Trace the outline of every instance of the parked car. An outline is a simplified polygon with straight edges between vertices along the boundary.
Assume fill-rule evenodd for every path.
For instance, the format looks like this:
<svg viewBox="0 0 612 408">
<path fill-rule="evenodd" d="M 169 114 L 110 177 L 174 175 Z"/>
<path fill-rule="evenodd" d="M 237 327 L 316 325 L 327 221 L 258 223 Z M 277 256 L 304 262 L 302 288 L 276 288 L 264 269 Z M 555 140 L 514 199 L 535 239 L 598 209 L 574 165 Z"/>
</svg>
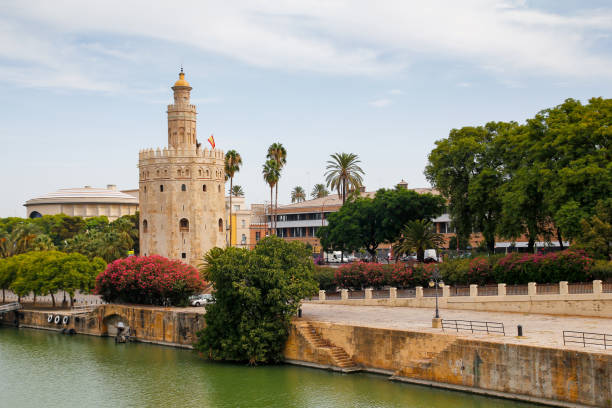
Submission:
<svg viewBox="0 0 612 408">
<path fill-rule="evenodd" d="M 190 297 L 190 304 L 197 307 L 202 306 L 206 304 L 213 303 L 214 301 L 212 294 L 199 294 L 201 295 L 197 295 Z"/>
</svg>

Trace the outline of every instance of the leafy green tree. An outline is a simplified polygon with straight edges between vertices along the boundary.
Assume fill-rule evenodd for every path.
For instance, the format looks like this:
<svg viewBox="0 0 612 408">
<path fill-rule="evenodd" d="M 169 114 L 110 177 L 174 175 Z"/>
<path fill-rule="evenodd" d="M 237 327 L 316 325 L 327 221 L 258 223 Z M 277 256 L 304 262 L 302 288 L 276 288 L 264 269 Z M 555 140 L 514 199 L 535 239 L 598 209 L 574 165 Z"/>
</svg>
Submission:
<svg viewBox="0 0 612 408">
<path fill-rule="evenodd" d="M 291 193 L 291 202 L 293 203 L 297 202 L 298 203 L 302 202 L 306 200 L 306 194 L 304 190 L 301 186 L 295 186 Z"/>
<path fill-rule="evenodd" d="M 230 182 L 229 207 L 229 230 L 230 234 L 229 238 L 230 246 L 232 241 L 232 229 L 231 225 L 232 221 L 232 213 L 233 179 L 236 173 L 239 171 L 242 164 L 242 160 L 240 154 L 235 150 L 230 150 L 226 152 L 225 159 L 225 172 L 226 178 L 229 178 Z"/>
<path fill-rule="evenodd" d="M 589 254 L 595 258 L 610 260 L 612 259 L 612 197 L 605 200 L 600 200 L 596 206 L 596 214 L 589 219 L 581 219 L 582 230 L 576 236 L 576 242 L 574 247 L 578 249 L 583 249 Z"/>
<path fill-rule="evenodd" d="M 278 362 L 282 360 L 282 351 L 288 336 L 291 318 L 297 314 L 301 300 L 316 293 L 318 286 L 313 277 L 314 266 L 309 252 L 303 244 L 296 242 L 288 242 L 276 237 L 265 237 L 252 251 L 236 248 L 212 249 L 205 258 L 206 263 L 202 271 L 205 279 L 213 283 L 215 290 L 215 302 L 206 306 L 206 327 L 198 333 L 198 340 L 194 348 L 212 360 L 245 361 L 251 364 Z"/>
<path fill-rule="evenodd" d="M 104 230 L 109 224 L 109 222 L 108 217 L 104 216 L 95 216 L 97 217 L 92 217 L 88 218 L 85 220 L 86 224 L 86 229 L 91 231 L 92 230 Z"/>
<path fill-rule="evenodd" d="M 274 228 L 276 231 L 276 227 L 278 208 L 278 183 L 282 170 L 286 164 L 287 155 L 287 151 L 284 146 L 280 143 L 276 142 L 269 146 L 267 156 L 267 160 L 273 160 L 277 163 L 278 171 L 278 176 L 275 185 L 275 200 L 274 209 L 275 207 L 274 216 Z"/>
<path fill-rule="evenodd" d="M 325 197 L 329 195 L 329 192 L 324 184 L 318 183 L 319 184 L 315 184 L 311 193 L 311 198 L 315 199 Z"/>
<path fill-rule="evenodd" d="M 444 243 L 444 239 L 442 235 L 435 232 L 433 223 L 428 220 L 415 220 L 407 223 L 402 231 L 402 234 L 399 240 L 393 247 L 393 252 L 398 256 L 407 253 L 416 252 L 418 261 L 424 262 L 424 254 L 426 249 L 437 249 L 442 247 Z"/>
<path fill-rule="evenodd" d="M 353 189 L 357 191 L 362 184 L 364 172 L 359 165 L 360 161 L 357 155 L 352 153 L 335 153 L 331 155 L 331 160 L 327 161 L 326 173 L 325 173 L 327 185 L 333 190 L 337 190 L 342 199 L 344 204 L 346 200 L 349 190 Z"/>
<path fill-rule="evenodd" d="M 245 194 L 243 189 L 242 186 L 238 185 L 234 185 L 232 188 L 230 193 L 234 196 L 237 197 L 243 197 Z"/>
<path fill-rule="evenodd" d="M 449 211 L 458 235 L 461 239 L 468 239 L 474 229 L 482 232 L 489 251 L 493 253 L 495 246 L 495 239 L 502 212 L 502 204 L 500 196 L 500 188 L 504 185 L 503 160 L 503 151 L 495 141 L 502 135 L 513 131 L 518 127 L 517 123 L 491 122 L 482 127 L 466 127 L 451 130 L 448 138 L 436 142 L 436 147 L 430 154 L 425 173 L 428 179 L 449 201 Z"/>
<path fill-rule="evenodd" d="M 275 160 L 269 159 L 264 163 L 262 173 L 264 179 L 270 188 L 270 205 L 272 220 L 271 219 L 272 228 L 275 234 L 276 230 L 275 221 L 275 217 L 272 210 L 273 206 L 273 194 L 274 186 L 276 186 L 280 177 L 280 168 L 278 164 Z"/>
<path fill-rule="evenodd" d="M 17 274 L 17 267 L 15 263 L 15 257 L 8 258 L 0 258 L 0 289 L 2 289 L 2 302 L 5 303 L 5 291 L 9 289 L 12 285 L 16 278 Z"/>
<path fill-rule="evenodd" d="M 444 201 L 442 197 L 429 194 L 419 194 L 411 190 L 397 188 L 395 189 L 382 189 L 377 192 L 374 198 L 360 197 L 353 197 L 342 206 L 339 211 L 329 214 L 327 226 L 319 228 L 317 235 L 320 239 L 323 248 L 344 251 L 351 251 L 365 248 L 373 260 L 380 244 L 385 242 L 392 243 L 400 238 L 402 226 L 413 220 L 422 219 L 431 219 L 441 214 L 444 207 Z"/>
</svg>

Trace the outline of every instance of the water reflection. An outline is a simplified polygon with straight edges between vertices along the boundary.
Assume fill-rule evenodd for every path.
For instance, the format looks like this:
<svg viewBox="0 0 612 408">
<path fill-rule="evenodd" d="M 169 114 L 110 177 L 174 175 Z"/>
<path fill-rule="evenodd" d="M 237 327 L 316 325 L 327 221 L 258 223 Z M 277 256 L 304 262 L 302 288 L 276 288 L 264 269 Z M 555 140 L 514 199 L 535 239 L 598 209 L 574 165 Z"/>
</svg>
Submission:
<svg viewBox="0 0 612 408">
<path fill-rule="evenodd" d="M 319 370 L 290 366 L 247 367 L 243 365 L 213 363 L 203 360 L 191 351 L 138 343 L 115 345 L 112 339 L 86 336 L 66 336 L 52 332 L 23 329 L 0 328 L 0 406 L 15 407 L 74 407 L 86 405 L 101 407 L 356 407 L 468 408 L 479 407 L 496 408 L 527 407 L 531 405 L 430 388 L 390 382 L 383 377 L 365 374 L 346 375 Z"/>
</svg>

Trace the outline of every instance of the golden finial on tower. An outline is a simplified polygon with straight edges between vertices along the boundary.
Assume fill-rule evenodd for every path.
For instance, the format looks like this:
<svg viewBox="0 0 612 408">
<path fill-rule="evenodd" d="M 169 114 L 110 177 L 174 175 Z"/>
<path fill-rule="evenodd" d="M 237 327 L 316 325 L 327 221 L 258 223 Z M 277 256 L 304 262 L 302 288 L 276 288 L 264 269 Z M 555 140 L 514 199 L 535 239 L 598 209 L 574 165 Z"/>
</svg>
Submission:
<svg viewBox="0 0 612 408">
<path fill-rule="evenodd" d="M 186 87 L 190 87 L 190 84 L 183 78 L 185 78 L 185 74 L 184 74 L 182 65 L 181 64 L 181 69 L 179 75 L 179 80 L 176 81 L 174 85 L 174 87 L 182 87 L 180 86 Z"/>
</svg>

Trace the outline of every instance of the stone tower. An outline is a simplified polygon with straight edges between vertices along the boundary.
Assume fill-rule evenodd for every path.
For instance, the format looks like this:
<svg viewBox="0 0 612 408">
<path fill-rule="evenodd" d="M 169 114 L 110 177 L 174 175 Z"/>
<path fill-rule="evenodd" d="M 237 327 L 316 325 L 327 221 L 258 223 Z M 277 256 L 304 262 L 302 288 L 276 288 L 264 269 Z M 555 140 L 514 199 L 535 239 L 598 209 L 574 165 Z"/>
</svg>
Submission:
<svg viewBox="0 0 612 408">
<path fill-rule="evenodd" d="M 225 216 L 225 199 L 224 154 L 221 150 L 201 148 L 196 136 L 196 107 L 190 104 L 190 94 L 191 88 L 182 70 L 172 89 L 174 93 L 174 104 L 168 106 L 168 148 L 140 150 L 139 160 L 140 253 L 144 255 L 157 254 L 189 263 L 195 266 L 200 263 L 204 254 L 213 247 L 226 247 Z"/>
</svg>

